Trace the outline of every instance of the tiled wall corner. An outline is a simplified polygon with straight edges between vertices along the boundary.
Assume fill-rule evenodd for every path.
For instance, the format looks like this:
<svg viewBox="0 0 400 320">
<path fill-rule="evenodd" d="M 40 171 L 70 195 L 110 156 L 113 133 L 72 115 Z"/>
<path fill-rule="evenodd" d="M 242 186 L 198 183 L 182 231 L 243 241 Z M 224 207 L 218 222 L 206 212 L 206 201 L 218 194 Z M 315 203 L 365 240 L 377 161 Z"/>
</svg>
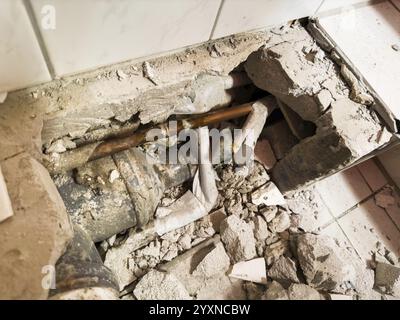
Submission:
<svg viewBox="0 0 400 320">
<path fill-rule="evenodd" d="M 213 39 L 237 33 L 280 24 L 293 19 L 300 18 L 313 15 L 321 4 L 323 0 L 292 0 L 288 1 L 278 0 L 250 0 L 246 1 L 238 0 L 225 0 L 223 4 L 217 24 L 213 34 Z"/>
<path fill-rule="evenodd" d="M 50 81 L 51 78 L 44 59 L 29 18 L 22 0 L 0 0 L 0 92 L 6 92 L 26 87 L 43 82 Z"/>
<path fill-rule="evenodd" d="M 43 17 L 41 11 L 44 5 L 53 5 L 56 13 L 56 30 L 46 30 L 39 26 L 56 74 L 60 76 L 79 72 L 110 64 L 163 52 L 206 41 L 209 39 L 221 0 L 150 0 L 118 0 L 114 1 L 102 0 L 31 0 L 32 5 L 36 19 L 40 22 Z"/>
</svg>

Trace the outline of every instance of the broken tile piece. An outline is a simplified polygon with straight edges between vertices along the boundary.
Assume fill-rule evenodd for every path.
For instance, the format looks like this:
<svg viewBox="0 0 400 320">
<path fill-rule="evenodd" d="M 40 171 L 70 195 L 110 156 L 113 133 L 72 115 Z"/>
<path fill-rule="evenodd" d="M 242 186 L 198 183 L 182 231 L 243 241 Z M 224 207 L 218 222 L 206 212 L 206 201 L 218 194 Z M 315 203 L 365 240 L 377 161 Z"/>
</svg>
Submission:
<svg viewBox="0 0 400 320">
<path fill-rule="evenodd" d="M 191 298 L 185 287 L 183 285 L 174 275 L 158 271 L 153 269 L 143 276 L 138 283 L 133 291 L 133 293 L 138 300 L 191 300 Z"/>
<path fill-rule="evenodd" d="M 214 249 L 210 251 L 196 267 L 193 272 L 193 276 L 203 276 L 207 278 L 220 274 L 224 274 L 228 269 L 230 265 L 230 259 L 225 250 L 223 245 L 220 241 Z"/>
<path fill-rule="evenodd" d="M 221 223 L 221 239 L 224 244 L 228 254 L 233 262 L 237 262 L 251 259 L 256 256 L 256 243 L 251 226 L 233 214 L 227 218 Z"/>
<path fill-rule="evenodd" d="M 256 190 L 251 194 L 251 199 L 253 204 L 258 205 L 274 206 L 277 205 L 283 205 L 287 204 L 283 196 L 279 190 L 273 182 L 269 182 L 267 183 Z"/>
<path fill-rule="evenodd" d="M 239 262 L 234 265 L 231 272 L 228 276 L 235 278 L 253 282 L 261 284 L 267 284 L 267 279 L 265 262 L 264 258 L 257 258 L 252 260 Z"/>
</svg>

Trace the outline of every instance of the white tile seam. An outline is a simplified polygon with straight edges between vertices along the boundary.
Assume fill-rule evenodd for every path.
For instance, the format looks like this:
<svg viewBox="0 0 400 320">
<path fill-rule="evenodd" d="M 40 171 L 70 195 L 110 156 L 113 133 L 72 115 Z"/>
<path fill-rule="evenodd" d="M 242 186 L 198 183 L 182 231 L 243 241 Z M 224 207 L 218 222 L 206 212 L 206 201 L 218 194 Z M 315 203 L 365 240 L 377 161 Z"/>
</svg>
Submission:
<svg viewBox="0 0 400 320">
<path fill-rule="evenodd" d="M 222 11 L 223 5 L 224 7 L 225 0 L 220 0 L 220 4 L 215 17 L 211 32 L 210 31 L 209 41 L 212 40 L 213 36 L 214 36 L 215 30 L 219 21 L 220 16 Z"/>
<path fill-rule="evenodd" d="M 56 75 L 54 67 L 49 55 L 48 51 L 39 26 L 37 20 L 30 2 L 30 0 L 22 0 L 23 4 L 28 16 L 30 23 L 35 35 L 38 44 L 45 63 L 48 71 L 52 80 L 56 79 Z"/>
</svg>

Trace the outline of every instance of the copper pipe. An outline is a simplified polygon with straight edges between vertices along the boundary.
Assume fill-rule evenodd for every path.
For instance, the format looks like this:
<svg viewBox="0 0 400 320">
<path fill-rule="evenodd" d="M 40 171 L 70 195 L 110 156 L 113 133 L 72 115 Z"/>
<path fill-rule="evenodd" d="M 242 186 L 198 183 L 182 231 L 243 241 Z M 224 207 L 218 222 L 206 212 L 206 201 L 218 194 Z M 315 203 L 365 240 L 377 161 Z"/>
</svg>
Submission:
<svg viewBox="0 0 400 320">
<path fill-rule="evenodd" d="M 246 116 L 252 111 L 252 106 L 254 102 L 250 102 L 245 104 L 208 113 L 202 115 L 181 120 L 177 120 L 176 130 L 171 131 L 168 126 L 168 122 L 149 128 L 142 129 L 135 132 L 131 136 L 113 138 L 99 143 L 82 146 L 70 151 L 59 154 L 59 158 L 56 162 L 53 160 L 45 161 L 46 166 L 52 174 L 73 169 L 91 161 L 109 156 L 114 154 L 140 145 L 147 142 L 153 142 L 147 138 L 148 131 L 155 129 L 159 129 L 165 133 L 165 137 L 169 137 L 177 134 L 184 129 L 192 129 Z M 88 149 L 90 153 L 86 156 L 80 156 L 79 153 L 84 154 Z"/>
</svg>

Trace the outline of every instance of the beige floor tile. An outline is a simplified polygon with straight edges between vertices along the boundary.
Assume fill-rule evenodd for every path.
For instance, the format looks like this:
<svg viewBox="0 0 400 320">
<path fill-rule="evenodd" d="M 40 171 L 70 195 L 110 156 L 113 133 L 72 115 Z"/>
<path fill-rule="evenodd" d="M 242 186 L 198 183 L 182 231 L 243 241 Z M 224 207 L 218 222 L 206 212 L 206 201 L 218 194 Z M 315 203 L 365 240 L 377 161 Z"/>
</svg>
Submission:
<svg viewBox="0 0 400 320">
<path fill-rule="evenodd" d="M 316 187 L 323 200 L 333 215 L 337 217 L 360 202 L 371 194 L 371 191 L 367 184 L 356 167 L 354 167 L 344 171 L 333 175 L 317 183 L 316 182 Z"/>
<path fill-rule="evenodd" d="M 384 209 L 377 207 L 373 198 L 372 198 L 347 214 L 343 217 L 339 219 L 338 223 L 345 233 L 354 247 L 362 258 L 366 260 L 371 259 L 371 251 L 376 250 L 376 243 L 379 241 L 388 249 L 394 252 L 398 256 L 400 256 L 400 232 L 388 216 Z"/>
<path fill-rule="evenodd" d="M 320 234 L 329 236 L 338 240 L 342 243 L 349 247 L 353 248 L 353 247 L 349 241 L 345 234 L 336 221 L 334 221 L 320 231 Z"/>
<path fill-rule="evenodd" d="M 367 183 L 373 191 L 375 191 L 387 184 L 387 180 L 382 172 L 377 165 L 373 159 L 370 159 L 358 165 L 357 167 L 366 181 L 367 181 Z"/>
</svg>

